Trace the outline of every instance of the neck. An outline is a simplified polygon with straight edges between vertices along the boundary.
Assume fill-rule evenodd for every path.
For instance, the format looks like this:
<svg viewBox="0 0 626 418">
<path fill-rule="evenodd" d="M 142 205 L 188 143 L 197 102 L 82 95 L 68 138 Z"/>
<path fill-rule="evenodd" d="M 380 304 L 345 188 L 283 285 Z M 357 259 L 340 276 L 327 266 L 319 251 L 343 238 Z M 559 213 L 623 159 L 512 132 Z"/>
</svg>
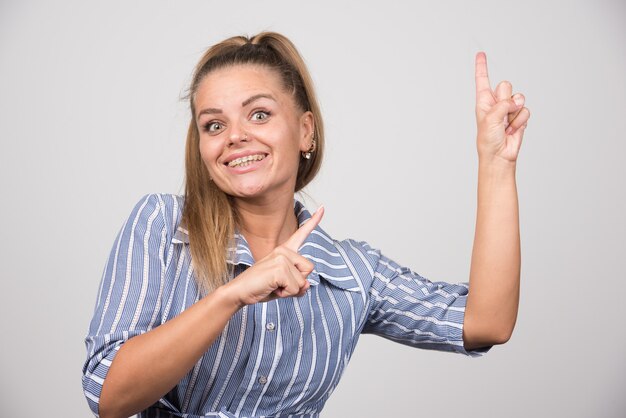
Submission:
<svg viewBox="0 0 626 418">
<path fill-rule="evenodd" d="M 255 260 L 260 260 L 268 254 L 279 245 L 283 243 L 295 232 L 298 227 L 297 219 L 294 213 L 293 193 L 289 193 L 270 200 L 255 201 L 235 199 L 235 205 L 238 215 L 240 229 L 249 245 Z"/>
</svg>

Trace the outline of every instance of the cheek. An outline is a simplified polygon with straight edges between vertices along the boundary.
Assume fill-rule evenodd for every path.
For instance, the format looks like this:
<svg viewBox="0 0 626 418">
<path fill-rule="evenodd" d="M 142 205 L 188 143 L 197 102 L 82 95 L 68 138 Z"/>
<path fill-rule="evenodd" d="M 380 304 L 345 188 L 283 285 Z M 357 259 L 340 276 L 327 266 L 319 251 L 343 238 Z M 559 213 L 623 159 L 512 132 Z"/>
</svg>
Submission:
<svg viewBox="0 0 626 418">
<path fill-rule="evenodd" d="M 219 148 L 214 144 L 208 143 L 210 142 L 201 141 L 199 145 L 199 149 L 200 155 L 206 167 L 210 170 L 212 166 L 216 163 L 217 159 L 219 156 Z"/>
</svg>

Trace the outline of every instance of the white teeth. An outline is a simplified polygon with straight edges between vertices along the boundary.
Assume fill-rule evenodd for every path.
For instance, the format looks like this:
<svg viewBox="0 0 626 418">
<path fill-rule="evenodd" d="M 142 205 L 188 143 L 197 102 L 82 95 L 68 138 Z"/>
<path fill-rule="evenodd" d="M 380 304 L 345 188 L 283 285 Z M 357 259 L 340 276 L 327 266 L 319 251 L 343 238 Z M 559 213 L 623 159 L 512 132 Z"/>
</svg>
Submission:
<svg viewBox="0 0 626 418">
<path fill-rule="evenodd" d="M 243 167 L 250 165 L 250 161 L 259 161 L 265 158 L 265 155 L 259 154 L 255 154 L 257 155 L 251 155 L 243 157 L 233 160 L 227 164 L 230 167 L 234 167 L 238 166 Z"/>
</svg>

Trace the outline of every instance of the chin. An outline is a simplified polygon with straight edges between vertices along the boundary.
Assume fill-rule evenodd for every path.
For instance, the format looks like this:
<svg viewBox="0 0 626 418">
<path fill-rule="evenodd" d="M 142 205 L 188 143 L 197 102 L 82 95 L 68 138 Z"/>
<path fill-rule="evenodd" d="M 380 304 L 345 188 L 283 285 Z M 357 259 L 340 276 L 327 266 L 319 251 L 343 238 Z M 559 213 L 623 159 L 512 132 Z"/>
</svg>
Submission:
<svg viewBox="0 0 626 418">
<path fill-rule="evenodd" d="M 284 194 L 287 189 L 291 188 L 292 191 L 295 187 L 295 181 L 292 182 L 288 180 L 280 179 L 270 179 L 265 176 L 260 176 L 256 178 L 250 177 L 246 178 L 240 178 L 233 182 L 227 183 L 227 187 L 222 189 L 226 193 L 234 198 L 251 199 L 275 198 Z"/>
<path fill-rule="evenodd" d="M 263 194 L 264 188 L 262 185 L 246 185 L 233 191 L 233 197 L 240 197 L 244 198 L 249 197 L 258 197 Z"/>
</svg>

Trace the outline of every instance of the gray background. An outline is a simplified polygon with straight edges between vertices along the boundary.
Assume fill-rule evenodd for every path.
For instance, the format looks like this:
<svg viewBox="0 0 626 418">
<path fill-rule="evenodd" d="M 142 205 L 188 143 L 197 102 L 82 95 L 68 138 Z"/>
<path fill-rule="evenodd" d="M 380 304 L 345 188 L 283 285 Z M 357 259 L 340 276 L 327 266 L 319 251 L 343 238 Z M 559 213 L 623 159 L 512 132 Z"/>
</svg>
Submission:
<svg viewBox="0 0 626 418">
<path fill-rule="evenodd" d="M 2 254 L 0 389 L 1 416 L 90 417 L 81 386 L 81 369 L 85 356 L 84 339 L 95 302 L 99 281 L 114 238 L 136 201 L 147 192 L 183 193 L 183 153 L 188 113 L 187 104 L 179 99 L 204 48 L 231 35 L 275 29 L 291 37 L 307 61 L 318 89 L 327 128 L 328 151 L 321 175 L 308 190 L 310 207 L 323 202 L 327 209 L 322 226 L 335 237 L 363 239 L 428 278 L 456 282 L 468 280 L 476 207 L 477 158 L 475 146 L 473 60 L 476 50 L 487 51 L 492 85 L 505 78 L 526 95 L 532 115 L 520 154 L 517 173 L 522 235 L 522 293 L 518 323 L 512 340 L 479 359 L 414 349 L 372 336 L 363 336 L 343 379 L 326 406 L 323 416 L 482 417 L 617 417 L 626 411 L 625 251 L 626 247 L 626 144 L 626 2 L 598 1 L 363 2 L 298 2 L 24 1 L 0 2 L 0 158 Z"/>
</svg>

